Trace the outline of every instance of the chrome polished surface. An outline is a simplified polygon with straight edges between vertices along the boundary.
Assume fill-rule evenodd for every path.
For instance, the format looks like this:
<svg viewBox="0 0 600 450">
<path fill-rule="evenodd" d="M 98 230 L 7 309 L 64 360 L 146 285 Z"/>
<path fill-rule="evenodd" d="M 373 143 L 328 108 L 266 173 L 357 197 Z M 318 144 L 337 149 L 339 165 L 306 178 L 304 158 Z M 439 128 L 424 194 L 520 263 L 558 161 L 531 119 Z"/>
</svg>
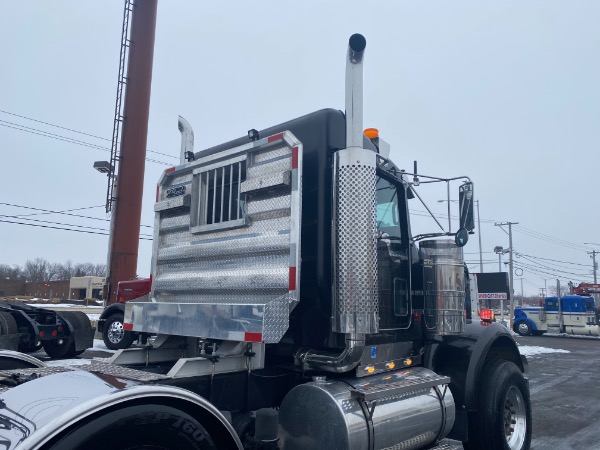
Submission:
<svg viewBox="0 0 600 450">
<path fill-rule="evenodd" d="M 6 406 L 0 412 L 0 418 L 12 425 L 8 428 L 0 428 L 0 439 L 5 443 L 7 449 L 33 449 L 42 448 L 45 442 L 90 415 L 116 404 L 123 404 L 131 400 L 168 398 L 181 400 L 200 407 L 210 412 L 235 436 L 233 429 L 222 414 L 206 400 L 188 391 L 182 389 L 158 385 L 141 386 L 132 381 L 104 374 L 98 374 L 82 371 L 69 371 L 42 377 L 10 389 L 2 394 L 2 399 Z M 238 448 L 243 448 L 238 440 Z"/>
<path fill-rule="evenodd" d="M 454 401 L 450 392 L 441 381 L 446 379 L 425 368 L 419 367 L 358 379 L 330 380 L 319 380 L 297 386 L 286 395 L 280 408 L 280 437 L 284 450 L 335 449 L 362 450 L 372 448 L 378 450 L 390 448 L 413 449 L 424 447 L 447 435 L 454 423 Z M 373 403 L 357 392 L 367 388 L 379 395 Z M 372 408 L 372 430 L 368 426 L 367 415 Z"/>
<path fill-rule="evenodd" d="M 178 128 L 181 133 L 180 163 L 180 164 L 184 164 L 186 161 L 186 152 L 192 152 L 193 154 L 194 140 L 194 135 L 193 130 L 191 126 L 188 121 L 181 116 L 178 116 Z"/>
<path fill-rule="evenodd" d="M 503 423 L 506 440 L 508 447 L 512 450 L 517 450 L 521 449 L 525 440 L 527 428 L 527 418 L 525 402 L 519 389 L 515 386 L 511 386 L 506 395 L 503 416 Z"/>
<path fill-rule="evenodd" d="M 341 333 L 366 334 L 377 333 L 379 320 L 377 261 L 376 193 L 376 152 L 359 148 L 347 148 L 334 154 L 334 190 L 333 211 L 334 255 L 333 331 Z"/>
<path fill-rule="evenodd" d="M 166 172 L 159 181 L 158 209 L 156 213 L 153 249 L 151 302 L 127 304 L 125 319 L 137 331 L 232 340 L 246 340 L 245 333 L 258 333 L 254 338 L 270 343 L 279 342 L 289 325 L 289 314 L 299 300 L 300 274 L 300 249 L 302 145 L 289 131 L 206 156 L 199 156 L 197 160 L 178 167 L 173 172 Z M 188 208 L 181 198 L 189 194 L 192 198 Z"/>
<path fill-rule="evenodd" d="M 363 65 L 364 53 L 366 46 L 366 40 L 361 34 L 354 34 L 349 38 L 348 50 L 346 60 L 345 85 L 345 103 L 346 125 L 346 147 L 363 147 Z"/>
<path fill-rule="evenodd" d="M 465 310 L 465 298 L 464 265 L 462 251 L 452 240 L 428 240 L 420 242 L 419 256 L 423 264 L 424 303 L 425 307 L 424 318 L 426 329 L 430 334 L 445 335 L 463 334 L 466 325 Z"/>
<path fill-rule="evenodd" d="M 44 362 L 28 354 L 10 350 L 0 349 L 0 369 L 1 371 L 3 361 L 13 366 L 16 364 L 23 363 L 23 367 L 45 367 L 46 365 Z"/>
</svg>

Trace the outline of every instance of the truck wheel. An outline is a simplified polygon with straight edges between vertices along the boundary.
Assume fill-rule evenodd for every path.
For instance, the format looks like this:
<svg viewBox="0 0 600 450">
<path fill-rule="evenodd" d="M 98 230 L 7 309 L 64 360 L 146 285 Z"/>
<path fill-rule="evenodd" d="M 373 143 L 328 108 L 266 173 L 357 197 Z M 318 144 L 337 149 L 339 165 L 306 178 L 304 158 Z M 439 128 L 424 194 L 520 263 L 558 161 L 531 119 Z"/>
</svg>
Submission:
<svg viewBox="0 0 600 450">
<path fill-rule="evenodd" d="M 486 449 L 491 450 L 524 450 L 529 449 L 531 441 L 532 425 L 530 397 L 528 388 L 522 373 L 514 363 L 509 361 L 492 359 L 486 362 L 481 377 L 480 393 L 477 413 L 469 416 L 469 441 L 462 444 L 468 450 Z"/>
<path fill-rule="evenodd" d="M 75 356 L 74 351 L 74 344 L 71 337 L 69 336 L 60 339 L 54 340 L 44 341 L 42 345 L 47 355 L 54 359 L 63 358 L 67 358 Z"/>
<path fill-rule="evenodd" d="M 114 350 L 124 349 L 130 347 L 134 339 L 134 334 L 123 329 L 124 316 L 118 313 L 110 316 L 106 321 L 103 330 L 103 340 L 107 348 Z"/>
<path fill-rule="evenodd" d="M 531 334 L 531 328 L 528 323 L 524 322 L 520 322 L 515 326 L 515 330 L 519 335 L 523 336 L 527 336 Z"/>
<path fill-rule="evenodd" d="M 114 410 L 94 418 L 45 447 L 53 450 L 63 449 L 116 448 L 132 450 L 137 449 L 160 449 L 175 450 L 184 449 L 215 450 L 219 448 L 233 448 L 229 446 L 222 446 L 218 436 L 212 436 L 196 419 L 184 412 L 169 406 L 155 404 L 153 405 L 136 405 Z"/>
<path fill-rule="evenodd" d="M 15 320 L 11 314 L 7 312 L 0 312 L 0 335 L 4 336 L 7 335 L 14 334 L 18 333 L 18 329 L 17 324 Z"/>
</svg>

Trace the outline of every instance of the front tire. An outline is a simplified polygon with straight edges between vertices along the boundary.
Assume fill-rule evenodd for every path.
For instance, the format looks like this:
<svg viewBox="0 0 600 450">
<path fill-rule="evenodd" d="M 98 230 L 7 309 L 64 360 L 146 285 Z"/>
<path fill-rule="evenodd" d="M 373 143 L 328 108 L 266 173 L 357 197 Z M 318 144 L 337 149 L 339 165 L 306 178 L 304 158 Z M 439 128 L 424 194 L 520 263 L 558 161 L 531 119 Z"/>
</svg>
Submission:
<svg viewBox="0 0 600 450">
<path fill-rule="evenodd" d="M 522 336 L 526 336 L 530 335 L 532 331 L 530 325 L 526 322 L 521 322 L 516 325 L 515 326 L 515 330 L 518 334 Z"/>
<path fill-rule="evenodd" d="M 102 332 L 103 340 L 107 348 L 114 350 L 124 349 L 128 348 L 132 345 L 134 338 L 134 334 L 123 329 L 124 316 L 118 313 L 110 316 L 106 321 Z"/>
<path fill-rule="evenodd" d="M 468 450 L 486 449 L 491 450 L 526 450 L 530 448 L 532 428 L 531 407 L 529 391 L 523 375 L 517 366 L 512 362 L 504 360 L 488 360 L 482 372 L 479 392 L 478 411 L 469 417 L 469 441 L 462 444 Z"/>
</svg>

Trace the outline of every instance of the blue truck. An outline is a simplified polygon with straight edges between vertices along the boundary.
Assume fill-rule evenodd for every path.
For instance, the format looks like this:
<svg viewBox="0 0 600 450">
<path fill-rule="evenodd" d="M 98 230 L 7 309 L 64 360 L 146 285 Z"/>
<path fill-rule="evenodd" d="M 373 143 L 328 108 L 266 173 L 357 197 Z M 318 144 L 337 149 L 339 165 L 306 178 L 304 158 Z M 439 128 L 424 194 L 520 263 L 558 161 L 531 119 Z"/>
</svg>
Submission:
<svg viewBox="0 0 600 450">
<path fill-rule="evenodd" d="M 600 327 L 596 318 L 594 298 L 590 296 L 574 295 L 567 295 L 560 298 L 560 308 L 558 297 L 549 297 L 545 298 L 541 307 L 515 307 L 513 330 L 521 335 L 541 335 L 551 330 L 557 332 L 577 335 L 600 336 Z"/>
</svg>

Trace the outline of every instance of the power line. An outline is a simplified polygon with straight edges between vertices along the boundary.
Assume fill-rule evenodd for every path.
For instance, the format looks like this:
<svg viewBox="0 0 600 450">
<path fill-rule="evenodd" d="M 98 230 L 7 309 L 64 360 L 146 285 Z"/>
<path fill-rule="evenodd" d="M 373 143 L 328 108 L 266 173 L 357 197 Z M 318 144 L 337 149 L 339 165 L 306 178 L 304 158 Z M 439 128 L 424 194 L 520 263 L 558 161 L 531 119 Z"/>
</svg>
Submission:
<svg viewBox="0 0 600 450">
<path fill-rule="evenodd" d="M 47 223 L 55 225 L 59 225 L 72 227 L 83 228 L 93 230 L 107 231 L 108 232 L 109 230 L 102 228 L 86 226 L 66 223 L 58 222 L 54 221 L 50 221 L 35 219 L 26 218 L 23 220 L 33 221 L 31 222 Z M 1 217 L 18 219 L 21 217 L 15 216 L 7 216 L 5 215 Z M 142 234 L 141 235 L 150 237 L 152 235 L 146 234 Z"/>
<path fill-rule="evenodd" d="M 67 228 L 44 225 L 35 224 L 19 222 L 9 221 L 0 219 L 0 222 L 4 223 L 8 223 L 22 225 L 45 228 L 76 232 L 108 236 L 110 233 L 104 233 L 92 231 L 83 230 L 79 230 Z M 148 238 L 140 237 L 139 240 L 152 240 L 152 238 Z"/>
<path fill-rule="evenodd" d="M 106 147 L 102 147 L 97 145 L 59 135 L 28 127 L 27 127 L 9 122 L 0 120 L 0 126 L 1 126 L 25 132 L 50 138 L 61 141 L 95 149 L 108 152 L 111 150 Z M 147 161 L 163 165 L 171 166 L 172 164 L 157 160 L 149 158 L 145 158 Z"/>
<path fill-rule="evenodd" d="M 111 139 L 88 133 L 80 131 L 70 128 L 35 119 L 27 116 L 21 115 L 3 110 L 0 110 L 0 112 L 6 114 L 39 123 L 53 127 L 61 129 L 79 134 L 98 139 L 106 141 L 111 142 Z M 177 158 L 176 156 L 163 153 L 147 149 L 147 152 L 153 153 L 165 156 L 171 158 Z"/>
<path fill-rule="evenodd" d="M 0 217 L 6 217 L 25 218 L 31 216 L 53 214 L 55 213 L 49 212 L 39 212 L 41 213 L 21 214 L 16 216 L 0 215 Z M 98 205 L 94 206 L 84 207 L 78 208 L 68 209 L 66 210 L 60 211 L 57 213 L 62 213 L 81 210 L 91 209 L 104 207 L 106 205 Z"/>
<path fill-rule="evenodd" d="M 81 215 L 68 213 L 64 212 L 50 210 L 39 208 L 31 207 L 20 205 L 8 203 L 0 202 L 0 205 L 8 206 L 26 209 L 40 211 L 51 214 L 59 214 L 77 217 L 106 222 L 110 222 L 110 219 L 105 219 L 88 216 Z M 142 227 L 153 228 L 152 226 L 148 225 L 139 225 Z"/>
<path fill-rule="evenodd" d="M 540 257 L 532 255 L 527 255 L 522 253 L 516 252 L 515 253 L 516 256 L 525 256 L 543 260 L 551 261 L 561 263 L 575 265 L 587 267 L 590 265 L 588 264 L 575 263 L 571 262 L 563 261 Z"/>
</svg>

